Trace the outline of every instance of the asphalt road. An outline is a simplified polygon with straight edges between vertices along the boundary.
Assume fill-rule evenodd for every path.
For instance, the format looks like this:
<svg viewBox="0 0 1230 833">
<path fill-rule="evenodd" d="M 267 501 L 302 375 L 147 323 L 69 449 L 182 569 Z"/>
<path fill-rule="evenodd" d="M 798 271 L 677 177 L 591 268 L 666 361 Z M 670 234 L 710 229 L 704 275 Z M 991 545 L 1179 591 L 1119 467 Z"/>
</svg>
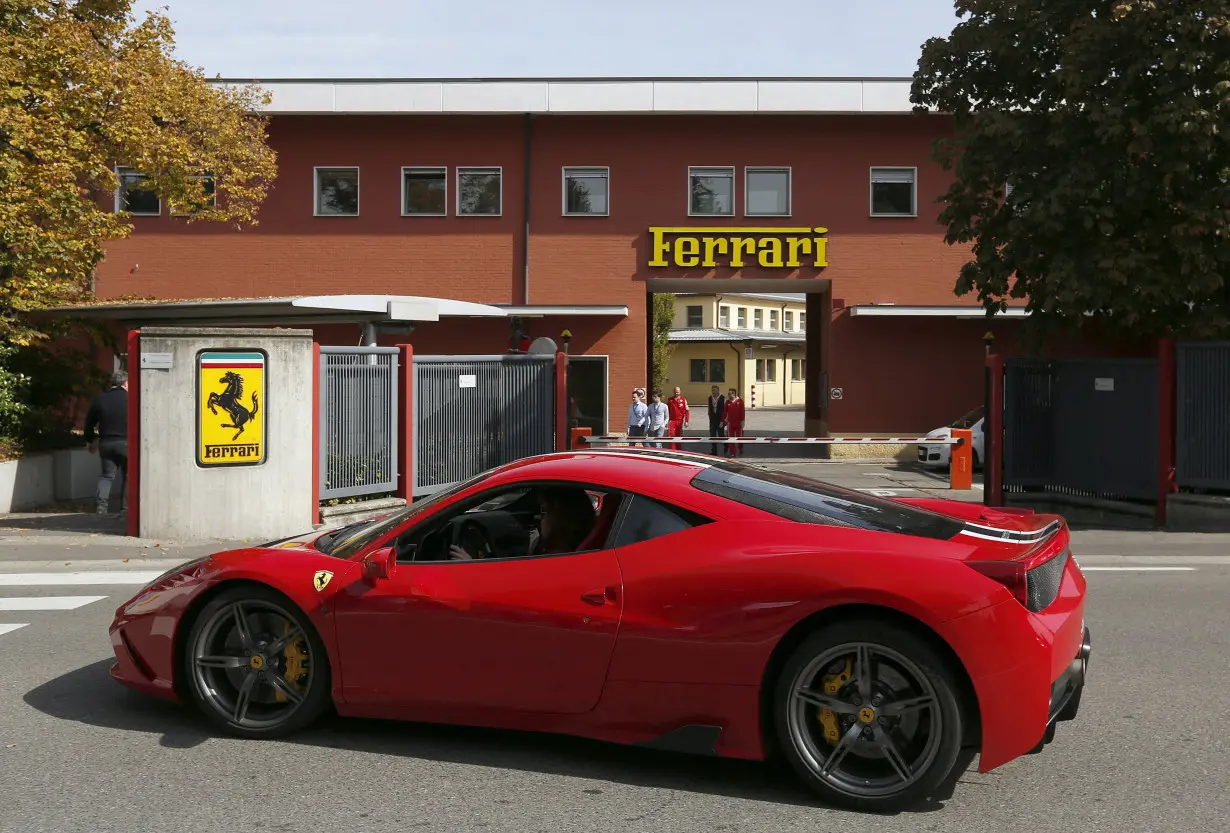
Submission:
<svg viewBox="0 0 1230 833">
<path fill-rule="evenodd" d="M 1088 571 L 1093 650 L 1090 682 L 1078 720 L 1061 726 L 1054 745 L 984 776 L 972 771 L 961 777 L 951 797 L 919 811 L 886 817 L 861 816 L 824 807 L 780 772 L 762 765 L 655 753 L 566 738 L 458 728 L 334 719 L 289 741 L 251 742 L 215 736 L 189 711 L 129 692 L 112 682 L 106 628 L 115 607 L 137 590 L 138 584 L 63 584 L 69 571 L 135 570 L 129 581 L 140 582 L 192 553 L 150 561 L 148 549 L 81 545 L 67 566 L 55 543 L 0 544 L 0 831 L 309 831 L 654 831 L 773 831 L 1005 831 L 1015 829 L 1094 831 L 1223 831 L 1230 814 L 1230 758 L 1225 727 L 1230 719 L 1230 536 L 1077 532 L 1076 550 Z M 95 575 L 80 581 L 116 582 L 125 576 Z M 65 596 L 99 597 L 51 602 Z M 59 610 L 5 610 L 54 606 Z"/>
</svg>

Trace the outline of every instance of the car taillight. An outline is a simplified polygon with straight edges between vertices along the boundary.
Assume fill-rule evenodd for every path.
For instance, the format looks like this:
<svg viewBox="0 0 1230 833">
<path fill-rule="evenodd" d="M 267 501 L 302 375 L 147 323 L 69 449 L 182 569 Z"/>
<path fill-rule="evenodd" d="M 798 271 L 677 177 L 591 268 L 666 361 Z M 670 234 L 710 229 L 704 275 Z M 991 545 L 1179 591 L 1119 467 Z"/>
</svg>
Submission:
<svg viewBox="0 0 1230 833">
<path fill-rule="evenodd" d="M 1015 561 L 968 561 L 967 565 L 987 577 L 1004 585 L 1023 606 L 1029 607 L 1029 592 L 1026 566 L 1022 563 Z"/>
</svg>

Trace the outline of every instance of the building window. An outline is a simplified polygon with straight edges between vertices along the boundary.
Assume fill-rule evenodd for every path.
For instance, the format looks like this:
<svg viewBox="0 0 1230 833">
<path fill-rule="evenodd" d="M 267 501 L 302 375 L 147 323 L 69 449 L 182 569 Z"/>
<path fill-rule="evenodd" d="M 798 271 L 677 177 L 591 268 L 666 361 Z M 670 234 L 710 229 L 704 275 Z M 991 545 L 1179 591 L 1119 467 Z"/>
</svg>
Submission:
<svg viewBox="0 0 1230 833">
<path fill-rule="evenodd" d="M 711 359 L 709 362 L 709 381 L 713 383 L 725 383 L 725 359 Z"/>
<path fill-rule="evenodd" d="M 502 209 L 501 168 L 496 167 L 476 168 L 458 168 L 458 198 L 457 212 L 459 216 L 500 216 Z"/>
<path fill-rule="evenodd" d="M 806 331 L 806 313 L 800 312 L 799 315 L 799 331 Z"/>
<path fill-rule="evenodd" d="M 916 168 L 871 168 L 871 216 L 915 216 L 917 211 L 916 200 Z"/>
<path fill-rule="evenodd" d="M 734 216 L 734 168 L 709 168 L 697 167 L 688 169 L 689 179 L 689 216 Z"/>
<path fill-rule="evenodd" d="M 691 359 L 689 363 L 690 367 L 690 382 L 702 382 L 706 381 L 706 373 L 707 359 Z"/>
<path fill-rule="evenodd" d="M 126 167 L 116 167 L 118 183 L 115 198 L 115 213 L 127 212 L 137 216 L 157 216 L 161 214 L 161 201 L 157 192 L 147 187 L 138 187 L 143 183 L 147 182 L 149 177 Z"/>
<path fill-rule="evenodd" d="M 769 329 L 775 331 L 778 329 L 778 310 L 769 310 Z"/>
<path fill-rule="evenodd" d="M 791 359 L 791 377 L 792 381 L 799 382 L 803 381 L 805 377 L 806 367 L 806 360 L 802 359 Z"/>
<path fill-rule="evenodd" d="M 747 329 L 747 308 L 739 307 L 737 310 L 737 329 Z"/>
<path fill-rule="evenodd" d="M 563 210 L 564 216 L 609 216 L 609 167 L 565 167 L 563 171 L 564 183 Z"/>
<path fill-rule="evenodd" d="M 403 216 L 447 216 L 447 169 L 443 167 L 402 167 Z"/>
<path fill-rule="evenodd" d="M 772 359 L 756 359 L 756 382 L 774 382 L 776 379 L 776 360 Z"/>
<path fill-rule="evenodd" d="M 766 167 L 752 168 L 745 168 L 745 216 L 788 216 L 791 212 L 791 199 L 790 188 L 791 172 L 789 168 L 777 167 Z"/>
<path fill-rule="evenodd" d="M 763 310 L 759 309 L 753 309 L 753 328 L 757 330 L 763 329 Z"/>
<path fill-rule="evenodd" d="M 703 310 L 702 306 L 697 305 L 686 307 L 686 326 L 689 328 L 699 328 L 703 326 Z"/>
<path fill-rule="evenodd" d="M 205 196 L 205 202 L 195 204 L 186 210 L 174 205 L 170 207 L 171 216 L 191 216 L 206 208 L 212 208 L 216 206 L 216 180 L 211 174 L 204 174 L 194 178 L 201 180 Z"/>
<path fill-rule="evenodd" d="M 784 330 L 789 331 L 793 330 L 793 311 L 784 311 Z"/>
<path fill-rule="evenodd" d="M 723 329 L 730 329 L 730 308 L 727 306 L 720 306 L 719 311 L 719 327 Z"/>
<path fill-rule="evenodd" d="M 359 216 L 359 167 L 340 167 L 338 168 L 315 168 L 315 216 Z"/>
</svg>

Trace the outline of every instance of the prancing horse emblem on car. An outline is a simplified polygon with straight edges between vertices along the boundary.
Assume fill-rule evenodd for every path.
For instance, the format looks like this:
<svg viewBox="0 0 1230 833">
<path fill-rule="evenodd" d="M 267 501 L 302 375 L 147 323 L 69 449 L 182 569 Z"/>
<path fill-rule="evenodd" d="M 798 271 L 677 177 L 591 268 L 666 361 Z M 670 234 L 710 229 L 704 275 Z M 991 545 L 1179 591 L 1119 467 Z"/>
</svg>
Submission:
<svg viewBox="0 0 1230 833">
<path fill-rule="evenodd" d="M 331 581 L 333 573 L 322 569 L 314 574 L 313 582 L 315 589 L 319 592 L 323 591 Z"/>
</svg>

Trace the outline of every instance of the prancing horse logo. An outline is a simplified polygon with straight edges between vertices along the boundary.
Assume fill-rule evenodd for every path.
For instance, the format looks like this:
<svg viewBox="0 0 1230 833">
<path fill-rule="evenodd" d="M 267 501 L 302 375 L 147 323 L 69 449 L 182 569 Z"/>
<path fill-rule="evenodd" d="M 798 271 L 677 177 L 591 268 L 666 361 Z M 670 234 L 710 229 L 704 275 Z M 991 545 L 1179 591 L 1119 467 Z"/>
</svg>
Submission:
<svg viewBox="0 0 1230 833">
<path fill-rule="evenodd" d="M 322 570 L 315 572 L 313 579 L 314 588 L 319 592 L 323 591 L 331 581 L 333 573 L 329 571 Z"/>
<path fill-rule="evenodd" d="M 222 393 L 210 392 L 207 404 L 212 414 L 218 414 L 217 407 L 224 409 L 230 417 L 231 422 L 222 424 L 222 428 L 238 428 L 236 434 L 232 438 L 233 442 L 243 433 L 245 424 L 254 419 L 259 411 L 259 400 L 256 393 L 252 392 L 252 408 L 250 412 L 241 402 L 244 392 L 242 376 L 232 371 L 228 371 L 219 380 L 226 386 Z"/>
</svg>

